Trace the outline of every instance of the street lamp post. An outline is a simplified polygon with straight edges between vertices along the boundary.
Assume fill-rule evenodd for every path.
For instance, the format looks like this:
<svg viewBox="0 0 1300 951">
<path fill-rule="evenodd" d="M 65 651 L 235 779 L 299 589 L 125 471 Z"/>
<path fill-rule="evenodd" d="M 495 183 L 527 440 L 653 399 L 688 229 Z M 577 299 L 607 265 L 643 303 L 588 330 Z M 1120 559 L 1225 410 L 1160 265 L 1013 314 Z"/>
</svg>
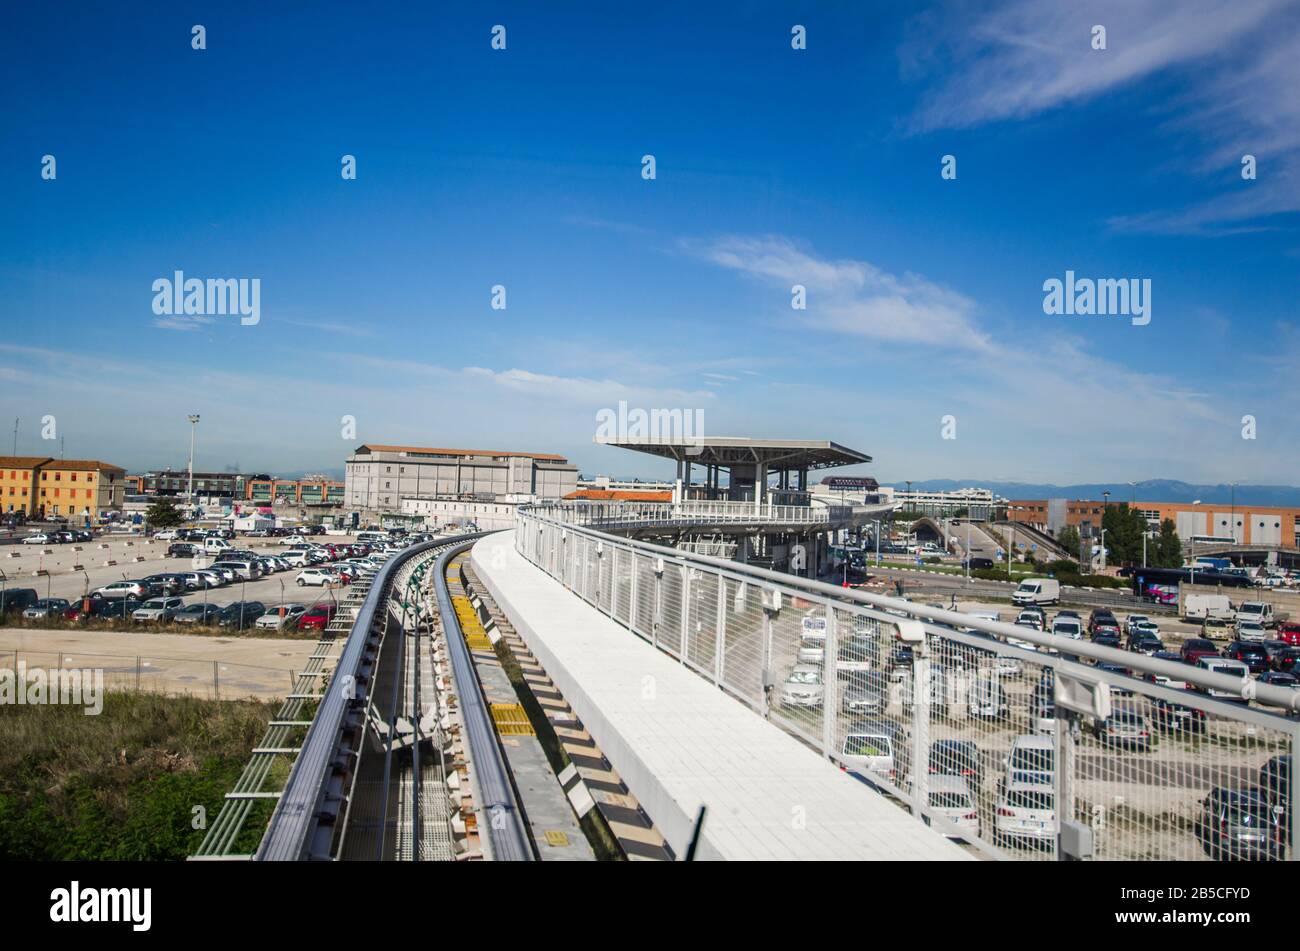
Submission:
<svg viewBox="0 0 1300 951">
<path fill-rule="evenodd" d="M 191 510 L 192 517 L 194 504 L 193 497 L 195 435 L 197 424 L 200 420 L 199 414 L 192 414 L 187 417 L 191 425 L 191 443 L 188 470 L 188 500 Z"/>
</svg>

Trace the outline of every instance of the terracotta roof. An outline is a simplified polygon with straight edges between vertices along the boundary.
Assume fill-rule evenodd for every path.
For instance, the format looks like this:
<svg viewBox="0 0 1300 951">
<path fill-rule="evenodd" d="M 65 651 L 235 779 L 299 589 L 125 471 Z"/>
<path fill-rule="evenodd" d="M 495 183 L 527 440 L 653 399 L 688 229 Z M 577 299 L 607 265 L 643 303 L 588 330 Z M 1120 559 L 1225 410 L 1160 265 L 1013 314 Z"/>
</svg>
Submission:
<svg viewBox="0 0 1300 951">
<path fill-rule="evenodd" d="M 11 468 L 32 468 L 50 461 L 50 457 L 5 456 L 0 456 L 0 467 Z"/>
<path fill-rule="evenodd" d="M 493 456 L 526 457 L 540 460 L 566 462 L 566 458 L 557 454 L 527 452 L 453 448 L 437 448 L 372 444 L 366 444 L 359 447 L 355 452 L 383 452 L 432 454 L 454 456 Z"/>
<path fill-rule="evenodd" d="M 44 464 L 41 468 L 51 470 L 76 470 L 80 471 L 87 470 L 117 472 L 125 474 L 126 470 L 117 466 L 97 460 L 53 460 Z"/>
<path fill-rule="evenodd" d="M 581 489 L 564 496 L 565 499 L 574 500 L 609 501 L 662 502 L 670 502 L 672 498 L 672 492 L 667 490 L 659 491 L 644 491 L 589 489 Z"/>
</svg>

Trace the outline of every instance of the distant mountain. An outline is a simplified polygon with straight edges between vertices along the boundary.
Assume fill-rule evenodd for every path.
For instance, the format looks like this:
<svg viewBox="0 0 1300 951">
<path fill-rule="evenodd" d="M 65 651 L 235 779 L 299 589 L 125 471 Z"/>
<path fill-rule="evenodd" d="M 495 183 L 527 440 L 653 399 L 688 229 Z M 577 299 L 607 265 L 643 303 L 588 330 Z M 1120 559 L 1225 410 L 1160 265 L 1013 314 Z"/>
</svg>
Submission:
<svg viewBox="0 0 1300 951">
<path fill-rule="evenodd" d="M 1125 482 L 1064 485 L 993 481 L 976 479 L 955 480 L 947 479 L 912 481 L 912 489 L 927 491 L 948 491 L 966 487 L 988 488 L 998 495 L 1012 499 L 1041 499 L 1056 498 L 1102 500 L 1104 491 L 1109 491 L 1111 502 L 1126 502 L 1132 499 L 1155 502 L 1199 502 L 1228 505 L 1233 499 L 1233 488 L 1225 484 L 1213 485 L 1191 484 L 1177 480 L 1159 479 L 1142 481 L 1133 486 Z M 1235 505 L 1300 507 L 1300 487 L 1275 485 L 1252 485 L 1238 484 L 1235 490 Z M 905 491 L 906 483 L 885 483 Z"/>
</svg>

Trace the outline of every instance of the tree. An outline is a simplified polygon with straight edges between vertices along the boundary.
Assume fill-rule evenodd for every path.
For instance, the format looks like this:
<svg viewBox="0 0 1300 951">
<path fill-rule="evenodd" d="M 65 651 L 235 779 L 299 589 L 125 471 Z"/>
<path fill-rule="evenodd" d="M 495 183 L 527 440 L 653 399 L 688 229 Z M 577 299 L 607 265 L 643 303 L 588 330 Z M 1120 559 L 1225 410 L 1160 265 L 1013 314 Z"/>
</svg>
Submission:
<svg viewBox="0 0 1300 951">
<path fill-rule="evenodd" d="M 181 513 L 173 501 L 169 498 L 160 498 L 151 504 L 146 514 L 146 519 L 152 529 L 164 529 L 181 525 L 184 519 Z"/>
<path fill-rule="evenodd" d="M 1080 552 L 1080 546 L 1081 542 L 1078 530 L 1073 525 L 1066 525 L 1057 533 L 1057 542 L 1064 549 L 1068 556 L 1073 557 L 1078 557 Z"/>
<path fill-rule="evenodd" d="M 1145 517 L 1135 509 L 1130 509 L 1128 503 L 1121 503 L 1112 506 L 1108 506 L 1103 517 L 1103 527 L 1105 531 L 1105 546 L 1108 551 L 1107 563 L 1111 565 L 1127 565 L 1140 564 L 1142 551 L 1142 535 L 1149 529 Z"/>
<path fill-rule="evenodd" d="M 1165 519 L 1161 523 L 1159 535 L 1155 542 L 1155 555 L 1154 564 L 1159 567 L 1175 568 L 1181 566 L 1183 562 L 1183 555 L 1181 541 L 1177 534 L 1175 523 L 1170 519 Z"/>
</svg>

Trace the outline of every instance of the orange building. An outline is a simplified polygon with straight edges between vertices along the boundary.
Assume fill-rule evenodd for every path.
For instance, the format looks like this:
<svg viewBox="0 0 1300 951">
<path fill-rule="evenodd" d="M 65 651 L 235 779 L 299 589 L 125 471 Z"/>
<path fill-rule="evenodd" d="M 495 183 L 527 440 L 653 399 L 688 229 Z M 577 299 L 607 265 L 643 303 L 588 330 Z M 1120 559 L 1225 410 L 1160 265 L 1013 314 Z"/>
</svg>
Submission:
<svg viewBox="0 0 1300 951">
<path fill-rule="evenodd" d="M 1196 537 L 1234 540 L 1240 544 L 1263 545 L 1285 548 L 1300 548 L 1300 508 L 1264 506 L 1241 503 L 1234 504 L 1136 501 L 1126 504 L 1142 513 L 1154 529 L 1167 519 L 1174 523 L 1177 534 L 1186 545 Z M 1013 500 L 1006 504 L 1008 518 L 1054 532 L 1067 524 L 1075 527 L 1087 538 L 1100 531 L 1105 505 L 1102 501 L 1053 499 L 1049 500 Z M 1112 499 L 1110 505 L 1122 504 Z"/>
<path fill-rule="evenodd" d="M 123 468 L 96 460 L 50 460 L 39 466 L 38 496 L 36 500 L 36 514 L 45 516 L 84 517 L 96 518 L 101 512 L 122 509 L 126 491 L 126 472 Z"/>
</svg>

